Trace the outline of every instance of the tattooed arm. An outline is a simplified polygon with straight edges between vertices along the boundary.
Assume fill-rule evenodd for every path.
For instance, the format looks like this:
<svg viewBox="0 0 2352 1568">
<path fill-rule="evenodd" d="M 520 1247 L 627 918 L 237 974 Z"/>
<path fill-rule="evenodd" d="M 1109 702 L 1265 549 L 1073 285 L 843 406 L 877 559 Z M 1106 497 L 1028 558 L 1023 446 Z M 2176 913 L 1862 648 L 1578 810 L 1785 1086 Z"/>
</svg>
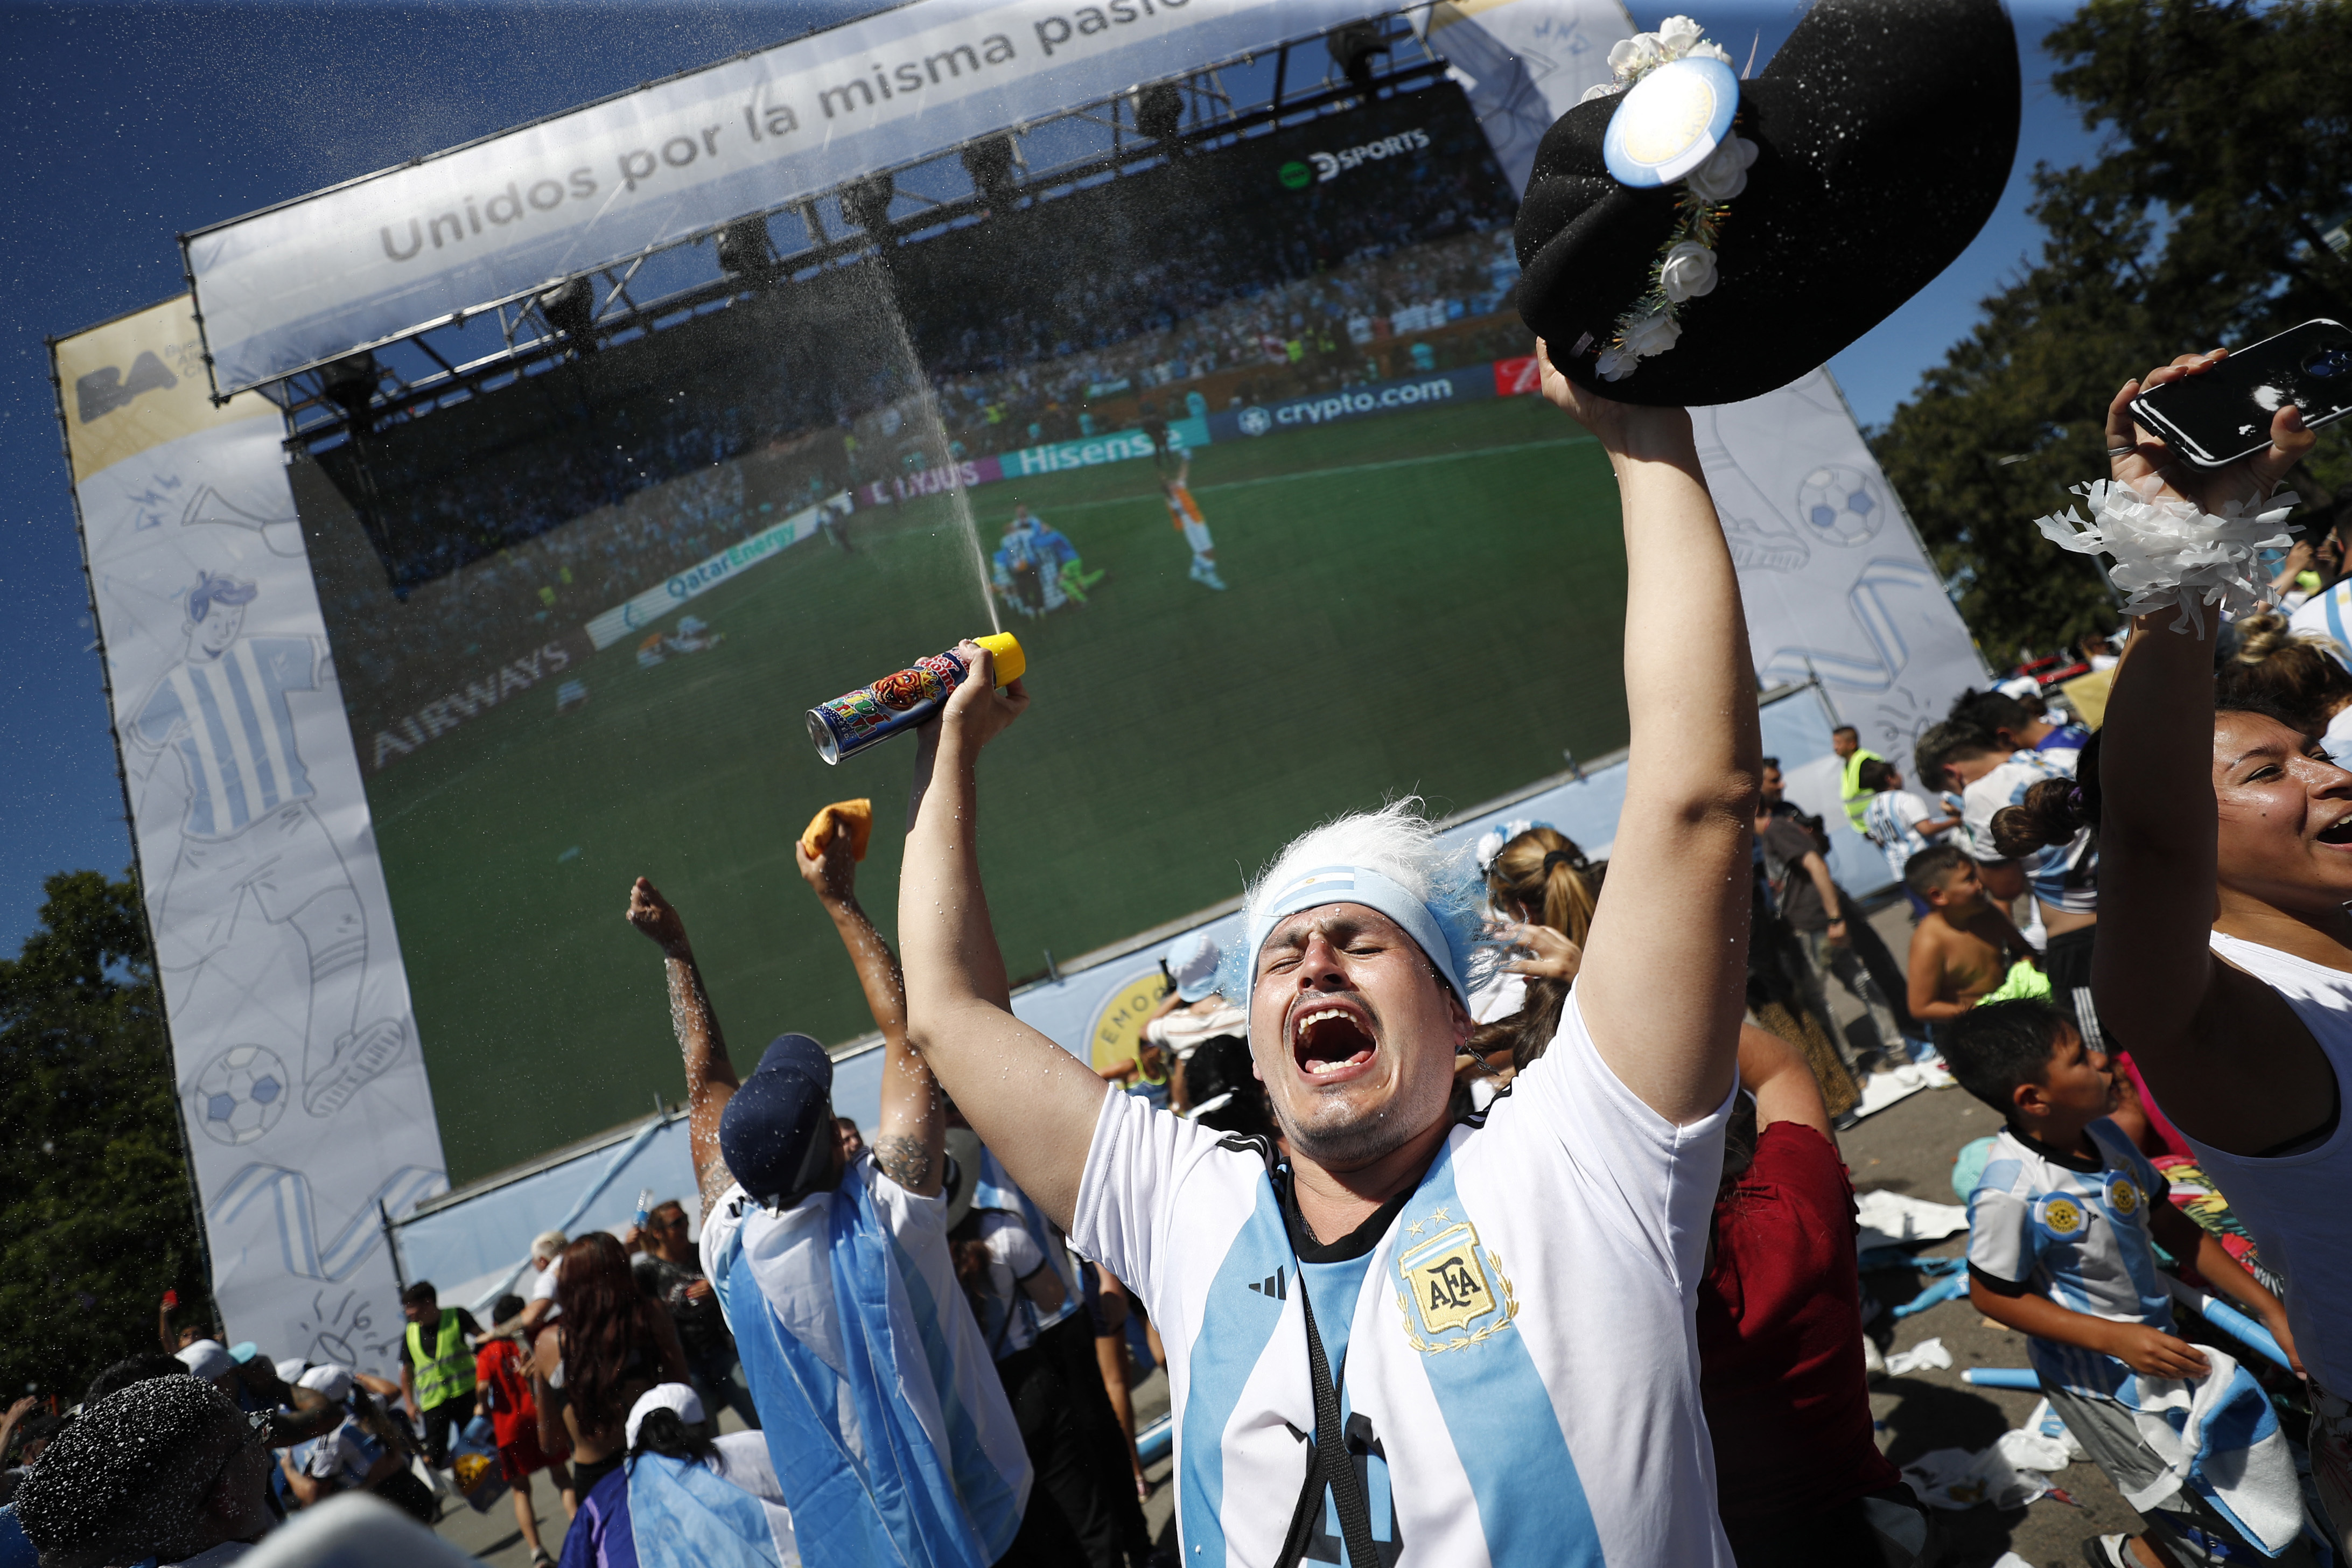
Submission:
<svg viewBox="0 0 2352 1568">
<path fill-rule="evenodd" d="M 703 1214 L 709 1215 L 733 1180 L 719 1148 L 719 1131 L 722 1110 L 739 1083 L 679 915 L 647 879 L 640 877 L 633 886 L 626 917 L 630 923 L 659 946 L 664 955 L 673 1024 L 681 1050 L 688 1084 L 691 1157 Z"/>
<path fill-rule="evenodd" d="M 847 829 L 837 826 L 821 855 L 811 857 L 797 842 L 793 847 L 799 868 L 830 915 L 856 968 L 871 1015 L 885 1041 L 880 1121 L 871 1146 L 877 1165 L 898 1184 L 919 1196 L 938 1194 L 944 1184 L 944 1108 L 933 1074 L 908 1041 L 904 983 L 898 962 L 856 899 L 854 861 Z"/>
</svg>

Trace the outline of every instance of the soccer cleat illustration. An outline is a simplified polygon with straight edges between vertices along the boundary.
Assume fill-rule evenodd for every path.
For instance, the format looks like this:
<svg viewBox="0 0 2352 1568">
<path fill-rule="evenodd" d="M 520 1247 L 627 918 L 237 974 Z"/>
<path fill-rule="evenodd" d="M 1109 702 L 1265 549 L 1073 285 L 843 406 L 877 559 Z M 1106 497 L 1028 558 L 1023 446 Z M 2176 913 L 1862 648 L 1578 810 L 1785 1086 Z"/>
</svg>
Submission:
<svg viewBox="0 0 2352 1568">
<path fill-rule="evenodd" d="M 305 1111 L 315 1117 L 330 1116 L 340 1110 L 361 1088 L 383 1073 L 396 1059 L 404 1043 L 404 1029 L 397 1019 L 382 1019 L 337 1039 L 332 1062 L 304 1087 Z"/>
</svg>

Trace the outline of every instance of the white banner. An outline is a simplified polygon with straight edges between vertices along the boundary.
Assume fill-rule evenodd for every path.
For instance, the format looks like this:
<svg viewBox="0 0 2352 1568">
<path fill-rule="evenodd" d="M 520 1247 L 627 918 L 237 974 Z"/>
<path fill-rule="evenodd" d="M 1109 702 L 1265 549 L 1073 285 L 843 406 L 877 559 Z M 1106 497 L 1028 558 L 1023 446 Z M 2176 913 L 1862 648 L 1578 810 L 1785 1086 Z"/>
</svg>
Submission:
<svg viewBox="0 0 2352 1568">
<path fill-rule="evenodd" d="M 904 165 L 997 131 L 1396 7 L 1395 0 L 924 0 L 188 235 L 184 243 L 217 390 L 230 393 L 727 222 L 825 192 L 867 171 Z"/>
<path fill-rule="evenodd" d="M 280 413 L 256 395 L 212 406 L 189 301 L 184 297 L 57 342 L 55 356 L 81 525 L 184 1117 L 220 1305 L 233 1338 L 257 1340 L 273 1358 L 297 1354 L 392 1373 L 403 1324 L 376 1205 L 398 1213 L 446 1186 L 440 1142 L 353 745 L 284 467 Z"/>
<path fill-rule="evenodd" d="M 1863 746 L 1896 763 L 1911 788 L 1911 744 L 1920 731 L 1943 719 L 1953 699 L 1987 678 L 1970 636 L 1826 370 L 1747 403 L 1693 410 L 1703 464 L 1738 566 L 1757 672 L 1766 686 L 1819 679 L 1841 721 L 1857 726 Z"/>
</svg>

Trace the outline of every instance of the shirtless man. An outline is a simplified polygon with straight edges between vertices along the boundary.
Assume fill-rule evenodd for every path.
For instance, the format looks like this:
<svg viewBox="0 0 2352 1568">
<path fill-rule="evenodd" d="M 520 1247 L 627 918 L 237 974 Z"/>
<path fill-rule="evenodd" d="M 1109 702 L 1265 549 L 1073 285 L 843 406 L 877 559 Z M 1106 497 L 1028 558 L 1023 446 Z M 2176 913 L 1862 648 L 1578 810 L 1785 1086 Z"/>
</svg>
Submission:
<svg viewBox="0 0 2352 1568">
<path fill-rule="evenodd" d="M 1908 1007 L 1916 1019 L 1941 1019 L 1963 1015 L 1999 987 L 2015 961 L 2035 957 L 2031 948 L 2005 913 L 1988 896 L 1976 862 L 1957 846 L 1939 844 L 1910 858 L 1904 874 L 1906 886 L 1930 907 L 1914 929 L 1908 957 Z"/>
</svg>

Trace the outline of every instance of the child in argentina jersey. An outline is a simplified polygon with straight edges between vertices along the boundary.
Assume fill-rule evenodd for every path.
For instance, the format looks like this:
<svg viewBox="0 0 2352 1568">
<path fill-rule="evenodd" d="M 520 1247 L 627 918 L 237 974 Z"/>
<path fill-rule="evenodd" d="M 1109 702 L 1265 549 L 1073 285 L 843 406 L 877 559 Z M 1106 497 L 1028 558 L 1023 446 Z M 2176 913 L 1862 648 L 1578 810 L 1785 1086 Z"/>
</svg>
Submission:
<svg viewBox="0 0 2352 1568">
<path fill-rule="evenodd" d="M 1969 1265 L 1971 1275 L 1997 1293 L 2010 1295 L 2033 1289 L 2075 1313 L 2172 1331 L 2171 1300 L 2158 1269 L 2146 1212 L 2150 1202 L 2168 1202 L 2168 1183 L 2110 1119 L 2102 1118 L 2085 1129 L 2099 1159 L 2055 1152 L 2011 1126 L 1997 1134 L 1969 1203 Z M 2135 1375 L 2122 1361 L 2093 1350 L 2032 1335 L 2028 1357 L 2045 1383 L 2096 1396 L 2112 1397 Z"/>
<path fill-rule="evenodd" d="M 1307 1563 L 1341 1563 L 1340 1526 L 1328 1487 L 1304 1496 L 1316 1418 L 1301 1296 L 1302 1279 L 1341 1400 L 1348 1446 L 1367 1498 L 1382 1568 L 1580 1563 L 1731 1564 L 1714 1507 L 1713 1459 L 1697 1394 L 1694 1304 L 1718 1177 L 1727 1107 L 1678 1128 L 1635 1098 L 1597 1055 L 1572 992 L 1555 1042 L 1484 1115 L 1455 1127 L 1423 1180 L 1348 1237 L 1318 1246 L 1258 1143 L 1223 1136 L 1117 1093 L 1105 1095 L 1076 1200 L 1073 1242 L 1141 1294 L 1168 1348 L 1184 1563 L 1276 1565 L 1298 1523 Z"/>
</svg>

